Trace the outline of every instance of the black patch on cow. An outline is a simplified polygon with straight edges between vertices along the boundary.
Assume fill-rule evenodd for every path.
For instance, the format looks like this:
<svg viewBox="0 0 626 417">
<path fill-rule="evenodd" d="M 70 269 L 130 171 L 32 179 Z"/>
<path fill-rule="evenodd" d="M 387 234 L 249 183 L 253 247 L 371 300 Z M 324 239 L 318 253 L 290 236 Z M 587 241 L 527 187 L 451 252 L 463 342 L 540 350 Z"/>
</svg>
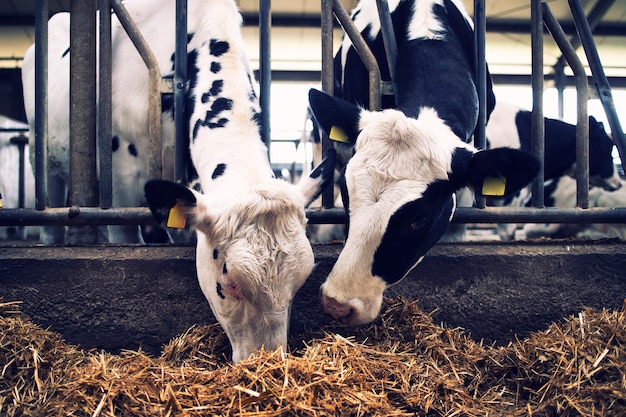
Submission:
<svg viewBox="0 0 626 417">
<path fill-rule="evenodd" d="M 228 42 L 224 41 L 220 41 L 215 39 L 211 39 L 209 45 L 210 54 L 217 57 L 218 57 L 229 51 L 229 46 Z"/>
<path fill-rule="evenodd" d="M 127 149 L 128 149 L 129 154 L 134 157 L 136 157 L 138 156 L 138 152 L 136 146 L 133 144 L 129 144 Z"/>
<path fill-rule="evenodd" d="M 111 148 L 112 152 L 114 152 L 118 150 L 120 142 L 118 136 L 114 136 L 112 137 Z"/>
<path fill-rule="evenodd" d="M 70 50 L 69 46 L 62 54 L 61 57 L 64 58 L 65 56 L 69 54 Z"/>
<path fill-rule="evenodd" d="M 214 96 L 217 96 L 222 92 L 224 84 L 224 80 L 214 80 L 211 87 L 208 93 Z"/>
<path fill-rule="evenodd" d="M 226 168 L 226 164 L 222 163 L 221 163 L 217 165 L 212 174 L 211 178 L 214 179 L 218 178 L 219 177 L 224 174 Z"/>
<path fill-rule="evenodd" d="M 372 274 L 381 278 L 388 284 L 395 283 L 404 277 L 416 263 L 440 238 L 447 228 L 453 209 L 453 199 L 447 181 L 431 183 L 421 198 L 405 204 L 392 214 L 382 239 L 374 255 L 372 267 Z"/>
<path fill-rule="evenodd" d="M 212 255 L 214 260 L 217 260 L 219 255 L 219 250 L 216 248 L 215 248 Z"/>
<path fill-rule="evenodd" d="M 199 128 L 203 126 L 208 127 L 211 129 L 225 127 L 229 120 L 226 118 L 218 118 L 219 113 L 223 111 L 231 110 L 233 105 L 233 100 L 221 97 L 215 100 L 211 106 L 211 109 L 207 111 L 204 120 L 199 119 L 195 122 L 192 134 L 192 139 L 194 142 L 197 137 Z"/>
<path fill-rule="evenodd" d="M 217 282 L 216 288 L 217 294 L 221 299 L 225 299 L 226 298 L 223 293 L 222 290 L 222 286 L 220 282 Z"/>
<path fill-rule="evenodd" d="M 162 108 L 162 113 L 164 113 L 171 112 L 173 115 L 174 107 L 174 96 L 173 94 L 165 93 L 167 94 L 162 94 L 161 102 Z"/>
<path fill-rule="evenodd" d="M 187 55 L 187 62 L 188 92 L 194 92 L 196 87 L 198 78 L 199 70 L 197 63 L 198 51 L 194 49 L 189 51 Z M 194 113 L 195 107 L 195 102 L 193 94 L 187 92 L 185 103 L 185 111 L 189 118 Z"/>
<path fill-rule="evenodd" d="M 210 71 L 213 73 L 218 73 L 221 69 L 222 67 L 220 62 L 212 62 L 210 66 Z"/>
<path fill-rule="evenodd" d="M 187 44 L 189 44 L 193 38 L 195 33 L 193 32 L 187 34 Z"/>
<path fill-rule="evenodd" d="M 222 274 L 226 275 L 228 273 L 227 268 L 226 262 L 225 264 L 224 262 L 222 270 Z"/>
</svg>

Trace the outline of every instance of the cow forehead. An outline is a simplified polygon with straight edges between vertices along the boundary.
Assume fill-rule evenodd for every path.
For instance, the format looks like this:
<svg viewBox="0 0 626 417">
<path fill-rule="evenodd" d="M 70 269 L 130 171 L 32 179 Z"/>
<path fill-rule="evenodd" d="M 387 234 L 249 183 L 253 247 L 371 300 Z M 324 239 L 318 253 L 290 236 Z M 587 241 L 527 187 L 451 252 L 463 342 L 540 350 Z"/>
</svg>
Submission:
<svg viewBox="0 0 626 417">
<path fill-rule="evenodd" d="M 362 111 L 360 123 L 361 131 L 357 139 L 355 152 L 346 169 L 346 177 L 354 176 L 355 184 L 372 181 L 381 181 L 390 182 L 408 180 L 417 183 L 421 183 L 423 188 L 428 184 L 438 180 L 447 180 L 451 170 L 453 155 L 457 147 L 471 148 L 471 146 L 464 144 L 438 116 L 435 110 L 430 108 L 422 108 L 417 119 L 406 117 L 402 112 L 390 109 L 379 112 Z M 377 171 L 382 174 L 371 176 L 371 171 Z"/>
</svg>

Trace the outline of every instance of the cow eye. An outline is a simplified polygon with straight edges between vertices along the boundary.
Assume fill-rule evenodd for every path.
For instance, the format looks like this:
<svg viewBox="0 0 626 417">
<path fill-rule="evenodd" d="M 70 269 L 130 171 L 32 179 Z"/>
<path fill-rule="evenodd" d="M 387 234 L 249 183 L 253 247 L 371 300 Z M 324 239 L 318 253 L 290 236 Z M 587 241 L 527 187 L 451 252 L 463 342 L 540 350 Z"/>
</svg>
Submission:
<svg viewBox="0 0 626 417">
<path fill-rule="evenodd" d="M 408 224 L 407 228 L 407 232 L 412 232 L 417 231 L 421 229 L 426 225 L 427 219 L 424 217 L 416 219 L 414 221 Z"/>
</svg>

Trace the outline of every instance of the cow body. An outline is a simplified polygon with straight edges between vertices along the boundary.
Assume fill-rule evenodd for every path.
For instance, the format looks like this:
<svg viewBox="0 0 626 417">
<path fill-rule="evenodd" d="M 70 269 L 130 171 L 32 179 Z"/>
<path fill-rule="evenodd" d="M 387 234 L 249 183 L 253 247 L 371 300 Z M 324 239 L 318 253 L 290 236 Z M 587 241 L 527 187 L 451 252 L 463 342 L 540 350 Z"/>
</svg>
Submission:
<svg viewBox="0 0 626 417">
<path fill-rule="evenodd" d="M 345 166 L 344 202 L 349 218 L 348 234 L 344 248 L 322 288 L 322 303 L 325 311 L 352 324 L 367 323 L 379 314 L 384 289 L 405 277 L 444 233 L 455 210 L 455 191 L 467 185 L 479 190 L 493 178 L 498 178 L 504 194 L 518 190 L 534 177 L 538 169 L 538 162 L 527 154 L 509 149 L 479 152 L 468 144 L 478 121 L 478 99 L 475 81 L 471 24 L 461 5 L 449 0 L 399 0 L 389 4 L 398 46 L 396 84 L 397 98 L 382 103 L 388 109 L 378 112 L 365 110 L 368 87 L 363 67 L 347 39 L 337 56 L 340 61 L 336 91 L 344 100 L 312 90 L 310 94 L 310 104 L 317 121 L 329 135 L 343 142 L 335 145 L 341 149 Z M 360 1 L 352 16 L 385 73 L 384 57 L 375 0 Z M 495 102 L 490 91 L 490 106 Z"/>
<path fill-rule="evenodd" d="M 183 185 L 163 180 L 147 180 L 148 129 L 147 120 L 148 107 L 147 73 L 141 60 L 115 18 L 113 25 L 113 134 L 114 206 L 137 206 L 144 196 L 157 220 L 167 220 L 175 227 L 194 226 L 197 236 L 196 264 L 199 284 L 217 319 L 228 335 L 233 351 L 233 361 L 239 361 L 262 347 L 270 349 L 286 345 L 290 306 L 294 295 L 312 271 L 314 256 L 305 232 L 306 219 L 304 208 L 330 179 L 324 172 L 332 172 L 334 157 L 330 158 L 297 186 L 274 178 L 266 147 L 261 138 L 257 122 L 260 110 L 253 84 L 253 77 L 241 33 L 241 16 L 233 0 L 189 0 L 188 8 L 186 114 L 189 128 L 189 151 L 202 193 Z M 171 74 L 174 67 L 175 4 L 167 0 L 128 0 L 124 4 L 153 51 L 164 75 Z M 50 142 L 50 174 L 67 182 L 67 127 L 60 126 L 67 121 L 67 85 L 60 85 L 51 91 Z M 66 40 L 65 32 L 59 39 L 52 37 L 50 53 L 51 77 L 67 73 L 67 51 L 58 47 L 57 42 Z M 165 101 L 163 117 L 164 158 L 171 157 L 173 137 L 172 109 Z M 58 34 L 66 29 L 67 16 L 55 16 L 50 20 L 50 31 Z M 112 237 L 127 240 L 133 239 L 137 231 L 130 231 Z"/>
<path fill-rule="evenodd" d="M 540 238 L 544 237 L 555 238 L 564 238 L 573 237 L 587 239 L 596 239 L 615 238 L 626 239 L 626 224 L 599 223 L 589 224 L 579 223 L 575 224 L 560 223 L 556 224 L 525 224 L 521 233 L 527 238 Z M 576 204 L 576 180 L 569 176 L 565 175 L 546 182 L 545 193 L 546 205 L 551 207 L 566 208 L 574 208 Z M 626 207 L 626 187 L 621 187 L 617 190 L 608 191 L 600 187 L 591 187 L 589 191 L 589 208 L 605 208 Z"/>
<path fill-rule="evenodd" d="M 544 135 L 545 139 L 544 158 L 544 179 L 553 183 L 557 183 L 561 177 L 566 175 L 575 176 L 576 152 L 576 126 L 557 119 L 544 118 Z M 489 148 L 508 147 L 531 151 L 531 112 L 509 103 L 498 102 L 485 129 Z M 605 131 L 602 123 L 598 122 L 594 117 L 589 116 L 589 179 L 590 185 L 598 187 L 610 192 L 620 188 L 622 184 L 617 171 L 614 165 L 612 153 L 614 144 L 611 138 Z M 487 201 L 491 205 L 502 205 L 521 206 L 527 202 L 530 190 L 526 189 L 514 198 L 503 201 L 499 200 Z M 501 240 L 511 240 L 518 226 L 514 224 L 499 224 L 497 228 Z M 545 205 L 551 207 L 551 200 L 546 197 Z"/>
</svg>

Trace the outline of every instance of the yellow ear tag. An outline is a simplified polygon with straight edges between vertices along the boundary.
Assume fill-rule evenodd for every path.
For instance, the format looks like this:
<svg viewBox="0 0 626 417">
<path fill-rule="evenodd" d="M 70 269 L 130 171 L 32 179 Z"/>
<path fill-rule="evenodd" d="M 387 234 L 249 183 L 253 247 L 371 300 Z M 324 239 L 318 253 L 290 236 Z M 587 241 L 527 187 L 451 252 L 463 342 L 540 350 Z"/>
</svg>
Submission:
<svg viewBox="0 0 626 417">
<path fill-rule="evenodd" d="M 332 126 L 330 130 L 329 137 L 329 139 L 336 141 L 345 143 L 349 143 L 349 140 L 347 135 L 342 128 L 341 128 L 337 126 Z"/>
<path fill-rule="evenodd" d="M 185 228 L 186 224 L 186 218 L 183 205 L 178 201 L 175 206 L 170 209 L 167 221 L 167 227 L 174 228 Z"/>
<path fill-rule="evenodd" d="M 483 184 L 482 191 L 482 195 L 487 196 L 504 196 L 505 192 L 506 181 L 505 177 L 500 176 L 496 177 L 485 177 Z"/>
</svg>

